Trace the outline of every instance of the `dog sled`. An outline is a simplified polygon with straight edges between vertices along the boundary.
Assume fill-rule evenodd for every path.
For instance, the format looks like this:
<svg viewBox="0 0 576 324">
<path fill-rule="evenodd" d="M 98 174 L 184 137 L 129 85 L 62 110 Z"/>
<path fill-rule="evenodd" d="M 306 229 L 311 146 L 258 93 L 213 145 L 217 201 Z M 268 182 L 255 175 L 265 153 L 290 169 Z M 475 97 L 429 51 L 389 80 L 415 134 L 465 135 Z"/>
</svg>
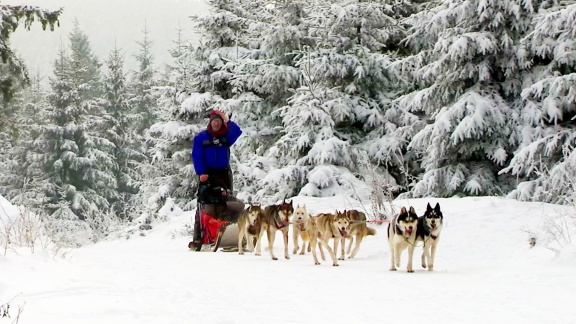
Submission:
<svg viewBox="0 0 576 324">
<path fill-rule="evenodd" d="M 193 241 L 189 242 L 188 246 L 189 250 L 205 252 L 215 252 L 220 249 L 226 252 L 238 251 L 238 235 L 239 231 L 237 223 L 231 223 L 227 221 L 219 219 L 205 212 L 198 206 L 199 217 L 195 218 L 200 220 L 200 228 L 202 240 L 201 245 Z"/>
</svg>

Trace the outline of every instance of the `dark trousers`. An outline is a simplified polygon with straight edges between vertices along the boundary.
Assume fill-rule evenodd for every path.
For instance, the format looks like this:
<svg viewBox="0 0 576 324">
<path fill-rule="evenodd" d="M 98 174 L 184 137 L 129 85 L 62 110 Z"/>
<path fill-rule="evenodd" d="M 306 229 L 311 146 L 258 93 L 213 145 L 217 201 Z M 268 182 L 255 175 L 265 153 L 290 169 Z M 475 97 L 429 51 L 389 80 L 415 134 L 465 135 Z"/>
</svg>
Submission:
<svg viewBox="0 0 576 324">
<path fill-rule="evenodd" d="M 231 169 L 229 167 L 221 169 L 207 169 L 208 180 L 212 185 L 217 186 L 223 187 L 232 191 L 233 191 L 233 178 Z"/>
<path fill-rule="evenodd" d="M 233 180 L 231 168 L 227 167 L 222 169 L 207 169 L 206 172 L 208 176 L 208 181 L 213 185 L 222 187 L 233 191 Z M 235 223 L 244 207 L 244 204 L 235 198 L 233 199 L 241 203 L 241 209 L 239 212 L 235 212 L 238 208 L 239 205 L 230 201 L 226 204 L 232 203 L 229 207 L 219 206 L 210 204 L 205 206 L 212 206 L 210 211 L 203 209 L 209 214 L 217 218 L 222 219 L 219 214 L 231 208 L 232 212 L 227 212 L 227 217 L 235 217 L 234 221 L 228 220 Z M 200 219 L 200 215 L 203 208 L 202 204 L 198 202 L 196 212 L 193 233 L 193 241 L 201 241 L 202 239 Z M 221 207 L 223 208 L 216 208 Z"/>
</svg>

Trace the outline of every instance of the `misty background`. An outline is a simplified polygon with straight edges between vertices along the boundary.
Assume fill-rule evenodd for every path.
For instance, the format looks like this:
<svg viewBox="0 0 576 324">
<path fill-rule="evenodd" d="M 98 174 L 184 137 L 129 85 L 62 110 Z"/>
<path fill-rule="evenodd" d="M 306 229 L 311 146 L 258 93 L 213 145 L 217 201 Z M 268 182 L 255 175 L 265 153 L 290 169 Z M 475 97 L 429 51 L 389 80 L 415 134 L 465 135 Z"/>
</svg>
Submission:
<svg viewBox="0 0 576 324">
<path fill-rule="evenodd" d="M 10 39 L 13 49 L 24 59 L 32 74 L 39 72 L 40 76 L 46 77 L 52 73 L 52 64 L 60 47 L 66 47 L 69 33 L 73 30 L 74 20 L 78 21 L 80 29 L 88 36 L 95 54 L 103 61 L 116 46 L 126 56 L 126 68 L 131 69 L 135 68 L 136 64 L 133 54 L 138 52 L 138 46 L 137 42 L 142 40 L 144 29 L 148 31 L 149 39 L 153 42 L 151 50 L 154 56 L 154 62 L 159 66 L 170 61 L 169 50 L 174 47 L 173 41 L 177 38 L 178 29 L 183 29 L 183 37 L 193 42 L 198 39 L 193 30 L 189 16 L 202 13 L 208 10 L 206 3 L 201 0 L 101 0 L 43 0 L 23 1 L 7 0 L 0 3 L 11 5 L 32 5 L 54 10 L 64 8 L 63 14 L 59 17 L 60 27 L 56 27 L 54 31 L 43 32 L 41 24 L 33 24 L 29 32 L 22 24 Z"/>
</svg>

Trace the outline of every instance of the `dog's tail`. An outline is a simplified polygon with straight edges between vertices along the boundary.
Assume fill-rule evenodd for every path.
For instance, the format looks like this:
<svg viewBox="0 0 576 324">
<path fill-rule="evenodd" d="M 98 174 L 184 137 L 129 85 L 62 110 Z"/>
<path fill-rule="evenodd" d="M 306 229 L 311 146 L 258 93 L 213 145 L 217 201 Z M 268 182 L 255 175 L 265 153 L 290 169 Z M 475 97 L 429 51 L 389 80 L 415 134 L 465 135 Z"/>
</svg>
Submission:
<svg viewBox="0 0 576 324">
<path fill-rule="evenodd" d="M 376 235 L 377 231 L 374 229 L 369 227 L 367 233 L 367 235 Z"/>
</svg>

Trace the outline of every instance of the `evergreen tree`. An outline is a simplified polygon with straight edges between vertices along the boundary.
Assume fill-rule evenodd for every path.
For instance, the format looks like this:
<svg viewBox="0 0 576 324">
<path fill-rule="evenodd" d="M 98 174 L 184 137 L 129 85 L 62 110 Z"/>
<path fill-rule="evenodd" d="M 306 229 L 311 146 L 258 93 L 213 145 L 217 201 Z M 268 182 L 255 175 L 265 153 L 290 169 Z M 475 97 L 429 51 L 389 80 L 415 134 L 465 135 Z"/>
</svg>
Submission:
<svg viewBox="0 0 576 324">
<path fill-rule="evenodd" d="M 65 200 L 75 215 L 82 219 L 89 217 L 101 210 L 109 207 L 109 200 L 116 200 L 118 195 L 116 177 L 112 171 L 116 166 L 112 153 L 114 146 L 105 136 L 102 129 L 105 124 L 104 114 L 94 95 L 101 94 L 99 64 L 92 51 L 87 37 L 76 25 L 70 36 L 70 57 L 62 48 L 54 65 L 54 77 L 49 81 L 52 89 L 49 97 L 50 107 L 49 111 L 50 123 L 46 130 L 45 138 L 48 142 L 46 171 L 48 180 L 47 195 L 50 212 L 66 206 L 60 203 Z"/>
<path fill-rule="evenodd" d="M 519 147 L 510 163 L 502 172 L 508 172 L 523 179 L 510 194 L 512 198 L 557 203 L 573 203 L 576 188 L 575 159 L 574 148 L 576 144 L 576 54 L 576 31 L 574 25 L 576 14 L 576 5 L 556 6 L 537 16 L 534 20 L 535 29 L 522 42 L 519 49 L 524 67 L 532 71 L 532 83 L 522 91 L 523 104 L 519 114 L 518 126 L 512 134 L 513 141 L 518 143 Z"/>
<path fill-rule="evenodd" d="M 15 100 L 14 96 L 21 92 L 29 82 L 28 71 L 21 60 L 17 56 L 10 46 L 10 37 L 20 23 L 24 23 L 24 28 L 29 29 L 35 21 L 40 22 L 45 30 L 48 25 L 52 31 L 58 20 L 61 10 L 53 11 L 45 10 L 34 6 L 6 5 L 0 4 L 0 166 L 3 170 L 0 181 L 3 185 L 2 194 L 11 199 L 17 195 L 23 180 L 22 169 L 14 159 L 19 154 L 14 151 L 21 151 L 22 147 L 18 147 L 20 141 L 25 137 L 19 128 L 21 112 L 26 107 L 25 96 L 20 96 Z"/>
<path fill-rule="evenodd" d="M 412 26 L 405 41 L 416 54 L 394 63 L 395 70 L 407 83 L 415 85 L 413 89 L 395 101 L 401 112 L 408 116 L 417 115 L 417 132 L 401 139 L 410 145 L 406 148 L 420 157 L 424 171 L 411 192 L 415 196 L 485 195 L 500 194 L 508 189 L 508 177 L 498 177 L 498 173 L 509 160 L 514 147 L 509 141 L 520 102 L 521 82 L 523 75 L 517 51 L 519 41 L 531 31 L 530 24 L 533 17 L 545 1 L 450 0 L 436 3 L 433 7 L 410 17 L 406 23 Z"/>
<path fill-rule="evenodd" d="M 391 159 L 381 159 L 381 148 L 374 149 L 374 143 L 387 132 L 382 127 L 393 123 L 385 114 L 386 106 L 395 83 L 387 73 L 386 68 L 398 47 L 397 43 L 403 35 L 403 30 L 395 19 L 412 10 L 411 2 L 404 2 L 402 6 L 380 1 L 337 1 L 306 8 L 308 16 L 304 21 L 312 42 L 296 59 L 296 65 L 302 74 L 300 87 L 290 99 L 283 115 L 286 133 L 278 143 L 285 147 L 280 151 L 291 150 L 289 156 L 297 157 L 296 161 L 285 161 L 284 163 L 304 166 L 312 172 L 308 178 L 309 184 L 304 193 L 319 195 L 325 187 L 330 195 L 335 186 L 350 186 L 350 181 L 344 180 L 348 171 L 360 173 L 357 167 L 363 149 L 367 149 L 372 160 L 389 167 Z M 322 165 L 343 167 L 344 172 L 327 171 Z M 325 176 L 314 176 L 315 171 L 321 174 L 331 173 L 329 182 Z M 311 181 L 319 178 L 321 182 Z"/>
<path fill-rule="evenodd" d="M 72 80 L 75 84 L 82 85 L 81 95 L 80 99 L 85 100 L 96 98 L 102 93 L 101 78 L 101 74 L 100 70 L 101 64 L 93 52 L 87 35 L 81 30 L 80 30 L 78 21 L 75 21 L 73 31 L 69 34 L 70 50 L 70 56 L 69 63 L 71 64 L 70 68 L 73 73 L 71 75 Z"/>
<path fill-rule="evenodd" d="M 155 70 L 153 65 L 152 44 L 148 36 L 149 32 L 145 27 L 142 41 L 139 41 L 140 51 L 135 57 L 139 64 L 138 69 L 132 73 L 130 85 L 130 91 L 134 94 L 129 103 L 134 107 L 134 113 L 138 118 L 137 122 L 138 126 L 134 130 L 141 138 L 145 132 L 153 124 L 157 121 L 157 111 L 156 98 L 151 94 L 151 89 L 158 84 L 155 78 Z"/>
<path fill-rule="evenodd" d="M 111 156 L 114 162 L 111 171 L 115 178 L 118 195 L 110 196 L 108 200 L 117 216 L 126 219 L 130 210 L 130 199 L 138 192 L 136 181 L 138 176 L 135 166 L 146 158 L 141 151 L 141 136 L 137 133 L 142 126 L 137 122 L 141 120 L 136 112 L 138 108 L 134 107 L 135 102 L 128 100 L 129 93 L 126 84 L 126 77 L 124 73 L 124 59 L 119 50 L 115 49 L 110 54 L 106 62 L 107 72 L 104 77 L 104 83 L 103 97 L 101 104 L 104 110 L 106 122 L 103 124 L 106 131 L 105 137 L 110 141 L 112 147 Z"/>
<path fill-rule="evenodd" d="M 9 145 L 2 146 L 7 150 L 6 160 L 2 167 L 4 171 L 0 177 L 2 191 L 2 195 L 15 203 L 31 207 L 37 209 L 42 205 L 44 197 L 42 189 L 42 182 L 44 178 L 44 155 L 45 149 L 43 141 L 39 139 L 46 124 L 47 118 L 47 93 L 41 84 L 41 78 L 38 74 L 32 78 L 30 86 L 17 93 L 11 104 L 18 108 L 12 123 L 13 129 L 18 131 L 10 135 Z"/>
<path fill-rule="evenodd" d="M 276 144 L 284 134 L 282 108 L 286 106 L 293 90 L 298 87 L 301 74 L 296 66 L 297 51 L 309 41 L 304 24 L 306 1 L 280 1 L 254 8 L 245 2 L 242 19 L 246 32 L 237 32 L 234 48 L 222 47 L 213 49 L 220 55 L 229 75 L 227 95 L 222 92 L 226 99 L 218 104 L 225 111 L 233 112 L 235 118 L 243 128 L 244 134 L 236 144 L 236 185 L 247 193 L 248 198 L 277 200 L 297 193 L 304 183 L 305 175 L 301 166 L 288 166 L 285 162 L 291 160 L 289 153 Z M 267 8 L 262 11 L 257 8 Z M 216 73 L 212 77 L 219 77 Z"/>
<path fill-rule="evenodd" d="M 179 24 L 176 40 L 173 40 L 174 48 L 169 51 L 172 58 L 172 63 L 166 64 L 163 79 L 168 85 L 177 86 L 182 86 L 188 83 L 191 76 L 190 71 L 193 64 L 193 46 L 183 36 L 184 31 Z"/>
</svg>

